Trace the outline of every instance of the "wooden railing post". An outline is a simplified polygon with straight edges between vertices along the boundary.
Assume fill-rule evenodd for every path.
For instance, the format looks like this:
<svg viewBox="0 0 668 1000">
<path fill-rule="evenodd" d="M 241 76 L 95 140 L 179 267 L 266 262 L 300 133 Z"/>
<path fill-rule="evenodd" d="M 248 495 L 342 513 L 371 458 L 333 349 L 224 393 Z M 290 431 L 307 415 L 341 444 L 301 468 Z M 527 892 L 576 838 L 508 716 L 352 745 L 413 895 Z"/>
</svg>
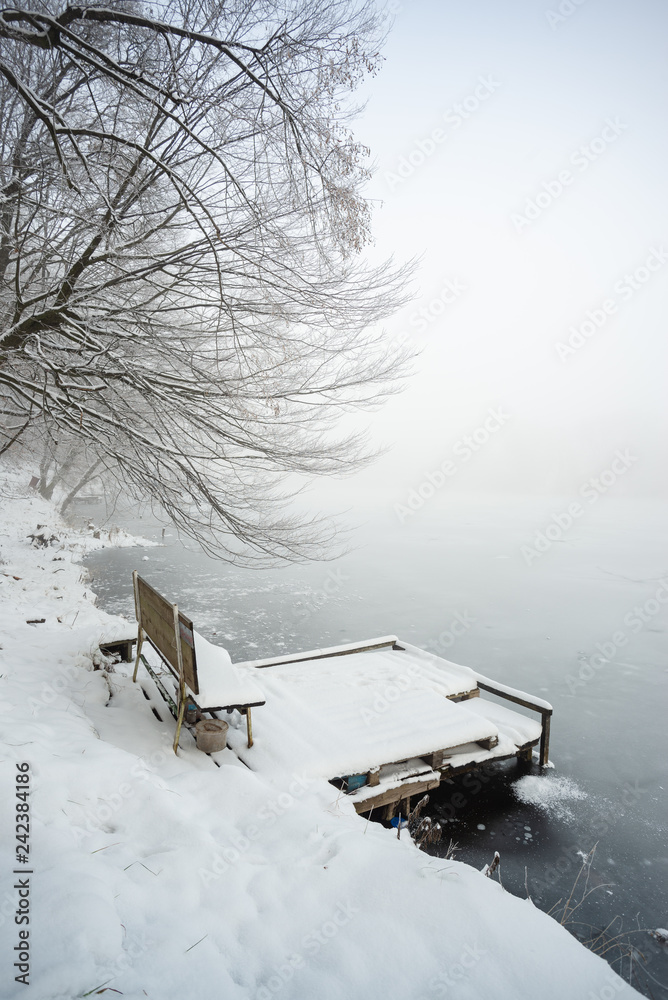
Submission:
<svg viewBox="0 0 668 1000">
<path fill-rule="evenodd" d="M 144 634 L 141 625 L 138 626 L 137 651 L 136 658 L 134 667 L 133 678 L 133 683 L 136 682 L 138 667 L 141 656 L 143 641 Z"/>
<path fill-rule="evenodd" d="M 138 575 L 137 571 L 133 571 L 133 588 L 136 619 L 138 623 L 137 652 L 133 675 L 133 683 L 136 682 L 137 673 L 141 652 L 143 640 L 143 630 L 141 624 L 141 610 L 138 589 Z"/>
<path fill-rule="evenodd" d="M 552 709 L 536 703 L 522 696 L 522 691 L 515 694 L 502 690 L 487 680 L 482 680 L 478 677 L 478 687 L 501 698 L 540 713 L 542 722 L 540 745 L 540 766 L 546 766 L 549 762 L 549 750 L 550 728 Z"/>
<path fill-rule="evenodd" d="M 549 742 L 550 736 L 551 712 L 542 712 L 542 729 L 540 745 L 540 766 L 546 766 L 549 762 Z"/>
<path fill-rule="evenodd" d="M 184 670 L 181 646 L 179 619 L 179 614 L 177 605 L 173 603 L 172 607 L 173 611 L 175 640 L 179 677 L 179 708 L 176 733 L 173 745 L 174 753 L 177 753 L 181 728 L 182 726 L 185 709 L 186 695 Z"/>
</svg>

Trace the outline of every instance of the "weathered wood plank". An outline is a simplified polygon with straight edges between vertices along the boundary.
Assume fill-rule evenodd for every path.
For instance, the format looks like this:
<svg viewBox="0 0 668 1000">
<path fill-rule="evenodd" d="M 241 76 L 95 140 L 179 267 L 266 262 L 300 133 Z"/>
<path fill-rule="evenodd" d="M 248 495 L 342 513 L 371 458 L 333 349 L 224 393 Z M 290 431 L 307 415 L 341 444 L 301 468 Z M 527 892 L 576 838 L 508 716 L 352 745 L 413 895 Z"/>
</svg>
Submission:
<svg viewBox="0 0 668 1000">
<path fill-rule="evenodd" d="M 143 607 L 151 607 L 168 625 L 173 626 L 173 604 L 157 591 L 141 577 L 137 576 L 137 584 L 140 602 Z M 185 616 L 182 616 L 186 621 Z"/>
<path fill-rule="evenodd" d="M 357 813 L 363 813 L 368 812 L 372 809 L 379 808 L 398 802 L 410 796 L 421 795 L 428 791 L 437 787 L 440 783 L 440 777 L 427 779 L 419 782 L 413 782 L 389 789 L 372 798 L 367 798 L 359 802 L 353 800 Z"/>
<path fill-rule="evenodd" d="M 173 626 L 170 626 L 150 608 L 142 607 L 141 616 L 141 626 L 144 632 L 161 654 L 175 673 L 178 671 L 178 662 L 176 654 L 176 639 Z"/>
<path fill-rule="evenodd" d="M 179 651 L 177 647 L 174 620 L 174 605 L 169 602 L 144 580 L 138 575 L 136 579 L 137 589 L 138 619 L 141 626 L 161 654 L 167 661 L 178 676 L 179 670 Z M 179 628 L 180 650 L 185 682 L 194 694 L 199 693 L 193 632 L 193 622 L 179 610 L 178 614 Z"/>
<path fill-rule="evenodd" d="M 530 755 L 532 750 L 539 742 L 538 738 L 530 743 L 525 744 L 513 753 L 498 756 L 479 762 L 470 762 L 466 764 L 454 767 L 447 764 L 447 760 L 442 766 L 441 771 L 443 777 L 447 778 L 467 773 L 485 767 L 490 764 L 511 759 L 523 759 L 528 751 Z"/>
<path fill-rule="evenodd" d="M 448 700 L 455 702 L 465 701 L 475 697 L 479 697 L 480 693 L 477 688 L 473 690 L 465 690 L 446 696 Z"/>
</svg>

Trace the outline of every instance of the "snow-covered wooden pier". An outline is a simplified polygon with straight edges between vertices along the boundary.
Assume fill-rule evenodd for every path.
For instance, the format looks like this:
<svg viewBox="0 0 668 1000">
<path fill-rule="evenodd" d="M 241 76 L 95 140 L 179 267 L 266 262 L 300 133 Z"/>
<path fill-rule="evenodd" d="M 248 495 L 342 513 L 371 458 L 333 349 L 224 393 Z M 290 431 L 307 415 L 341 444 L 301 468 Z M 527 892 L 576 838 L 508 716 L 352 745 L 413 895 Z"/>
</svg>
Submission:
<svg viewBox="0 0 668 1000">
<path fill-rule="evenodd" d="M 331 780 L 353 799 L 358 814 L 383 807 L 388 817 L 407 799 L 437 787 L 443 779 L 475 769 L 491 761 L 518 758 L 530 761 L 537 746 L 541 765 L 548 763 L 551 704 L 524 692 L 497 683 L 467 667 L 449 661 L 399 640 L 395 635 L 369 641 L 237 664 L 237 668 L 262 672 L 260 682 L 267 700 L 261 716 L 261 737 L 251 751 L 239 746 L 237 753 L 250 767 L 260 767 L 264 754 L 280 760 L 287 773 Z M 485 692 L 538 713 L 539 721 L 480 695 Z"/>
<path fill-rule="evenodd" d="M 390 636 L 339 646 L 232 664 L 227 650 L 207 642 L 194 628 L 193 622 L 134 572 L 133 577 L 138 624 L 136 670 L 142 660 L 177 721 L 174 749 L 176 753 L 187 701 L 198 718 L 205 714 L 219 718 L 222 710 L 230 717 L 235 709 L 246 715 L 248 740 L 243 747 L 231 732 L 231 748 L 251 770 L 278 764 L 285 774 L 329 781 L 352 799 L 358 814 L 382 808 L 389 819 L 398 807 L 405 813 L 411 799 L 439 786 L 442 779 L 474 770 L 488 762 L 516 758 L 530 762 L 538 745 L 540 765 L 548 764 L 551 704 L 524 692 L 493 681 L 470 668 L 452 662 Z M 109 650 L 116 649 L 128 656 L 131 637 L 112 635 L 102 645 Z M 481 691 L 538 713 L 540 721 L 481 696 Z M 260 737 L 254 745 L 250 725 L 250 707 L 262 706 Z M 157 657 L 153 664 L 141 653 L 145 638 Z"/>
</svg>

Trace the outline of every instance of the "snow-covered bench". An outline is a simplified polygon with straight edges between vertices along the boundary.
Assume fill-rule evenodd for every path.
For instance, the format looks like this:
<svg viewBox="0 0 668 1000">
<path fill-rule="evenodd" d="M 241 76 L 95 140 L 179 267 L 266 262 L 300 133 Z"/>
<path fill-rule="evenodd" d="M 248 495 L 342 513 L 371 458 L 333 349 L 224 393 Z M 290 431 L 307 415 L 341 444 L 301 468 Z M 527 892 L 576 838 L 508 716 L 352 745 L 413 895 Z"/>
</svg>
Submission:
<svg viewBox="0 0 668 1000">
<path fill-rule="evenodd" d="M 133 658 L 132 650 L 137 640 L 137 631 L 131 622 L 118 622 L 105 629 L 99 636 L 98 643 L 100 651 L 106 654 L 118 654 L 123 662 L 132 662 Z"/>
<path fill-rule="evenodd" d="M 133 678 L 135 682 L 140 659 L 153 675 L 150 665 L 142 653 L 143 642 L 147 640 L 178 682 L 177 729 L 173 747 L 176 753 L 187 701 L 192 702 L 200 712 L 230 711 L 236 709 L 246 716 L 249 748 L 253 743 L 252 734 L 251 709 L 265 704 L 263 693 L 252 678 L 249 668 L 234 666 L 227 651 L 210 643 L 193 628 L 193 622 L 134 571 L 133 576 L 136 615 L 138 624 L 137 649 Z"/>
</svg>

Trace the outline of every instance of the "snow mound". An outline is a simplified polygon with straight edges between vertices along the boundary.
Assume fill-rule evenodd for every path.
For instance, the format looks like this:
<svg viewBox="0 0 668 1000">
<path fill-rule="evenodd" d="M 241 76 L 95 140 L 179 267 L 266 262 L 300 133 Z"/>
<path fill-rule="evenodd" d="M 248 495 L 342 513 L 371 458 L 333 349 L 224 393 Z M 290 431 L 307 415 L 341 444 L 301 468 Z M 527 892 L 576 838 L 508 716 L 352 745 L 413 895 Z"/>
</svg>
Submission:
<svg viewBox="0 0 668 1000">
<path fill-rule="evenodd" d="M 513 792 L 518 800 L 523 803 L 532 805 L 558 819 L 572 819 L 573 813 L 565 803 L 571 801 L 586 799 L 586 793 L 571 780 L 565 777 L 560 777 L 525 775 L 513 784 Z"/>
</svg>

